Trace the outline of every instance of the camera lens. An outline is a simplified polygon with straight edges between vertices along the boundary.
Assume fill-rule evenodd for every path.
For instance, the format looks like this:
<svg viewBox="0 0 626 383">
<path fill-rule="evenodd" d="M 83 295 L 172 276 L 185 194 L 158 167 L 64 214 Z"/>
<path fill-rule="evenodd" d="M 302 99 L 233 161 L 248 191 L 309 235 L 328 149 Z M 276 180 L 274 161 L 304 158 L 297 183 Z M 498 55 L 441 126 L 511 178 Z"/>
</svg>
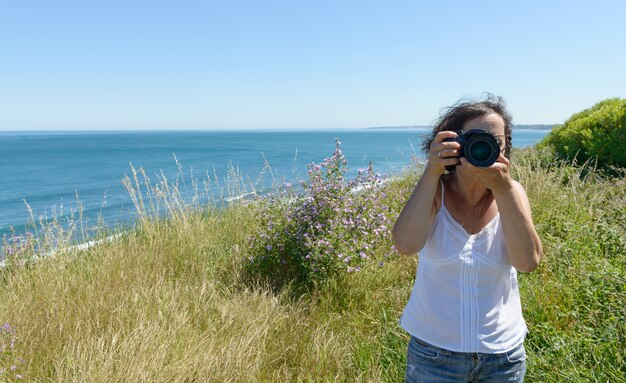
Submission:
<svg viewBox="0 0 626 383">
<path fill-rule="evenodd" d="M 490 157 L 491 151 L 491 147 L 484 141 L 474 143 L 471 147 L 470 152 L 470 156 L 477 161 L 484 161 Z"/>
<path fill-rule="evenodd" d="M 463 154 L 472 165 L 480 167 L 487 167 L 492 165 L 498 159 L 500 152 L 500 147 L 494 136 L 490 132 L 483 130 L 474 130 L 466 133 L 466 139 L 465 144 L 463 147 Z"/>
</svg>

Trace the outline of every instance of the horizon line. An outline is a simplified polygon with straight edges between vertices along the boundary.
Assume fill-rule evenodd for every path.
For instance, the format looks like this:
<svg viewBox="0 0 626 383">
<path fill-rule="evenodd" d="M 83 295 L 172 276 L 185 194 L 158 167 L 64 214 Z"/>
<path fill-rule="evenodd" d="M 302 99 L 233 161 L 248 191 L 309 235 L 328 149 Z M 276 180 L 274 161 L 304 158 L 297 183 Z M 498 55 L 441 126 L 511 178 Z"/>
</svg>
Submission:
<svg viewBox="0 0 626 383">
<path fill-rule="evenodd" d="M 92 129 L 36 129 L 14 130 L 4 130 L 0 129 L 0 133 L 94 133 L 113 132 L 144 133 L 171 132 L 246 132 L 279 131 L 289 132 L 300 131 L 326 131 L 349 130 L 388 130 L 396 129 L 409 130 L 414 129 L 418 130 L 431 129 L 433 125 L 401 125 L 399 126 L 382 126 L 360 127 L 344 127 L 322 128 L 182 128 L 178 129 L 174 128 L 151 128 L 147 129 L 135 128 L 130 128 Z M 521 130 L 549 130 L 560 124 L 513 124 L 513 128 L 517 128 Z"/>
</svg>

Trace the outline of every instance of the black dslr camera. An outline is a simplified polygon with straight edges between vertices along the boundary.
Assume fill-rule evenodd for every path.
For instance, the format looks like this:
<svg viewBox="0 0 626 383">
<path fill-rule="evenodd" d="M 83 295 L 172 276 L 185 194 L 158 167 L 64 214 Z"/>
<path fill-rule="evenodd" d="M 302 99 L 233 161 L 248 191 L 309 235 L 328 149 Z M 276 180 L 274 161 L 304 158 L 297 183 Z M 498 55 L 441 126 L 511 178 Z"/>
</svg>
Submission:
<svg viewBox="0 0 626 383">
<path fill-rule="evenodd" d="M 481 129 L 474 129 L 465 133 L 457 132 L 458 136 L 455 138 L 447 138 L 443 141 L 456 141 L 461 145 L 460 152 L 461 153 L 460 157 L 464 157 L 473 165 L 479 167 L 488 167 L 495 163 L 500 154 L 501 149 L 497 139 L 491 132 Z"/>
</svg>

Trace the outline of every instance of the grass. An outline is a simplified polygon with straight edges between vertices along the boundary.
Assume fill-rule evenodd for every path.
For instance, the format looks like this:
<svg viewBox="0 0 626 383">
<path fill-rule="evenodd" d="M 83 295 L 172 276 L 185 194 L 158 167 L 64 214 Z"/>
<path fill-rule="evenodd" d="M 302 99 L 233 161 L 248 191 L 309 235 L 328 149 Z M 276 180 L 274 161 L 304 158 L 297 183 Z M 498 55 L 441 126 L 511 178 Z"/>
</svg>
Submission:
<svg viewBox="0 0 626 383">
<path fill-rule="evenodd" d="M 0 271 L 0 321 L 13 325 L 15 342 L 11 355 L 0 353 L 0 369 L 16 364 L 16 372 L 5 372 L 0 379 L 39 382 L 267 382 L 279 381 L 396 382 L 403 380 L 408 335 L 396 324 L 413 286 L 417 257 L 392 258 L 381 268 L 368 268 L 331 280 L 295 300 L 286 289 L 274 294 L 267 286 L 250 284 L 242 275 L 243 257 L 248 255 L 247 238 L 260 230 L 255 204 L 237 204 L 225 210 L 188 209 L 182 204 L 170 204 L 174 210 L 170 220 L 151 219 L 146 211 L 141 226 L 112 241 L 80 251 L 67 247 L 53 257 L 33 262 L 11 264 Z M 601 178 L 596 172 L 550 161 L 547 154 L 530 149 L 514 152 L 514 175 L 527 189 L 533 208 L 534 220 L 544 245 L 545 256 L 536 272 L 519 275 L 525 319 L 531 331 L 527 339 L 528 382 L 626 382 L 624 364 L 626 337 L 626 250 L 626 185 L 623 178 Z M 413 172 L 386 184 L 389 205 L 399 212 L 419 177 Z M 389 252 L 391 238 L 374 251 Z"/>
</svg>

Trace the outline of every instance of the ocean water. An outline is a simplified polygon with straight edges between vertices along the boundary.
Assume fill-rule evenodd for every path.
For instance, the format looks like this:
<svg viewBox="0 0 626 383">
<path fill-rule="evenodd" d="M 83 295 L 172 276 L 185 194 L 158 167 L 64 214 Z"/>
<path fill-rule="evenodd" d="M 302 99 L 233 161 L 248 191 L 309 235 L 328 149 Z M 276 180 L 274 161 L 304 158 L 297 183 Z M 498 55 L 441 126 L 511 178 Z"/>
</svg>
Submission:
<svg viewBox="0 0 626 383">
<path fill-rule="evenodd" d="M 370 161 L 377 172 L 391 176 L 404 170 L 410 163 L 412 155 L 421 156 L 420 144 L 427 129 L 411 129 L 374 129 L 299 131 L 212 131 L 148 132 L 0 132 L 0 171 L 3 177 L 0 189 L 0 235 L 22 234 L 32 229 L 30 210 L 36 221 L 49 220 L 54 216 L 67 221 L 72 214 L 77 218 L 78 204 L 82 205 L 82 221 L 88 227 L 96 226 L 99 216 L 108 227 L 116 224 L 127 225 L 133 221 L 135 214 L 131 198 L 121 182 L 125 175 L 132 175 L 131 164 L 136 168 L 143 168 L 152 181 L 161 173 L 173 181 L 181 168 L 189 188 L 191 175 L 200 181 L 200 189 L 204 188 L 202 181 L 211 178 L 211 186 L 207 189 L 219 197 L 218 179 L 224 196 L 236 196 L 237 190 L 225 190 L 230 167 L 248 185 L 259 193 L 271 190 L 273 177 L 297 184 L 299 180 L 307 178 L 307 163 L 319 163 L 333 154 L 336 138 L 340 140 L 342 150 L 348 162 L 348 177 L 353 178 L 358 169 L 367 167 Z M 513 147 L 532 146 L 547 134 L 548 130 L 514 130 Z"/>
</svg>

